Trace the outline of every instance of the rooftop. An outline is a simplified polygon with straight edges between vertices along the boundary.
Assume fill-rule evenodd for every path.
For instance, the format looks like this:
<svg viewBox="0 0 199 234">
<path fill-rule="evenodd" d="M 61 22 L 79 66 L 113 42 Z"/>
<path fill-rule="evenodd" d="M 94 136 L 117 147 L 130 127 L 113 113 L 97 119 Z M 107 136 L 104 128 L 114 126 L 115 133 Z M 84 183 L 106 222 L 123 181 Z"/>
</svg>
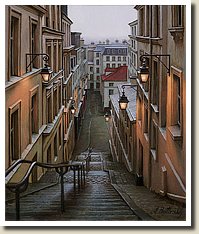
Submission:
<svg viewBox="0 0 199 234">
<path fill-rule="evenodd" d="M 114 68 L 114 71 L 112 68 L 108 68 L 110 69 L 106 71 L 105 69 L 105 72 L 112 72 L 107 75 L 103 74 L 105 75 L 102 75 L 102 80 L 105 81 L 127 81 L 127 71 L 128 69 L 127 68 L 129 67 L 125 66 L 121 66 L 117 68 Z"/>
</svg>

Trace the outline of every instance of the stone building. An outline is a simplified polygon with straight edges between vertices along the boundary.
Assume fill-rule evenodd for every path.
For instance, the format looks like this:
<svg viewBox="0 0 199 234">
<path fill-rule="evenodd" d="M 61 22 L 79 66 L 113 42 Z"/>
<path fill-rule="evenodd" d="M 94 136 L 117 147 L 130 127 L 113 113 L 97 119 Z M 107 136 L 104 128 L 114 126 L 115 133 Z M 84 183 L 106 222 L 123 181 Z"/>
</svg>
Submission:
<svg viewBox="0 0 199 234">
<path fill-rule="evenodd" d="M 87 64 L 86 53 L 86 49 L 83 44 L 83 40 L 81 38 L 81 33 L 79 32 L 72 32 L 71 37 L 71 42 L 74 46 L 74 49 L 72 50 L 71 57 L 72 80 L 72 87 L 73 99 L 75 102 L 75 139 L 77 139 L 79 134 L 82 122 L 82 118 L 84 113 L 85 107 L 86 96 L 87 84 L 87 77 L 88 79 L 87 72 Z"/>
<path fill-rule="evenodd" d="M 109 122 L 110 143 L 111 152 L 114 160 L 123 163 L 126 167 L 128 171 L 135 175 L 136 173 L 136 159 L 137 161 L 136 154 L 137 145 L 136 130 L 136 99 L 137 91 L 131 88 L 129 83 L 125 83 L 118 85 L 118 93 L 110 96 L 111 110 L 111 116 Z M 119 98 L 122 94 L 122 84 L 129 85 L 129 87 L 125 86 L 125 94 L 129 101 L 128 106 L 126 110 L 121 110 L 118 102 Z"/>
<path fill-rule="evenodd" d="M 100 89 L 102 98 L 103 106 L 105 111 L 110 109 L 110 95 L 117 94 L 118 94 L 118 85 L 123 84 L 121 83 L 127 82 L 128 78 L 128 67 L 126 66 L 119 66 L 121 67 L 113 68 L 106 68 L 105 71 L 104 75 L 101 76 L 101 85 Z"/>
<path fill-rule="evenodd" d="M 53 5 L 17 6 L 13 5 L 5 7 L 6 13 L 6 63 L 5 98 L 5 114 L 6 118 L 5 141 L 5 169 L 9 168 L 17 159 L 25 159 L 47 163 L 59 163 L 70 159 L 74 145 L 74 117 L 70 112 L 71 99 L 69 100 L 72 95 L 72 87 L 70 63 L 70 54 L 72 50 L 70 36 L 70 26 L 72 22 L 67 15 L 67 6 Z M 22 166 L 13 171 L 9 179 L 13 182 L 19 178 L 25 172 Z M 45 170 L 35 167 L 31 176 L 30 181 L 36 181 L 44 174 Z M 51 70 L 50 79 L 43 80 L 41 74 L 42 69 L 47 62 Z"/>
<path fill-rule="evenodd" d="M 66 161 L 71 159 L 75 143 L 75 132 L 74 115 L 71 113 L 70 108 L 72 104 L 73 97 L 72 82 L 73 76 L 72 78 L 71 61 L 71 55 L 75 45 L 71 45 L 71 28 L 72 22 L 68 17 L 68 15 L 67 6 L 62 6 L 62 30 L 64 34 L 63 37 L 63 74 L 64 72 L 63 79 L 63 94 L 64 116 L 64 160 Z"/>
<path fill-rule="evenodd" d="M 129 60 L 130 58 L 129 65 L 129 77 L 133 77 L 137 76 L 137 67 L 138 69 L 137 62 L 137 38 L 136 40 L 137 32 L 138 20 L 136 20 L 129 23 L 131 35 L 130 33 L 129 38 Z"/>
<path fill-rule="evenodd" d="M 138 47 L 138 60 L 142 54 L 155 54 L 160 56 L 146 56 L 147 60 L 147 65 L 150 70 L 150 76 L 148 82 L 143 85 L 138 78 L 137 118 L 137 174 L 143 180 L 143 184 L 153 191 L 180 201 L 185 202 L 186 194 L 186 110 L 186 77 L 185 73 L 186 25 L 186 6 L 179 5 L 171 6 L 161 6 L 157 5 L 149 6 L 138 5 L 134 7 L 138 13 L 138 33 L 137 37 Z"/>
</svg>

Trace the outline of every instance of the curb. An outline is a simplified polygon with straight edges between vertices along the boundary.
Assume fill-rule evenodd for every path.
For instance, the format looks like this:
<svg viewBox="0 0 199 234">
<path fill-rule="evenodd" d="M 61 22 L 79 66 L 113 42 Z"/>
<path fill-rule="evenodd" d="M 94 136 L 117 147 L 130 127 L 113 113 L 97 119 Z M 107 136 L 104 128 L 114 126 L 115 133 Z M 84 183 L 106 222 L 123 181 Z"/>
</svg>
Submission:
<svg viewBox="0 0 199 234">
<path fill-rule="evenodd" d="M 129 207 L 138 217 L 140 220 L 147 221 L 157 221 L 157 220 L 153 218 L 148 214 L 144 211 L 138 206 L 136 204 L 130 197 L 117 183 L 114 175 L 112 170 L 108 170 L 109 175 L 111 183 L 111 184 L 113 187 L 118 193 L 124 201 Z"/>
</svg>

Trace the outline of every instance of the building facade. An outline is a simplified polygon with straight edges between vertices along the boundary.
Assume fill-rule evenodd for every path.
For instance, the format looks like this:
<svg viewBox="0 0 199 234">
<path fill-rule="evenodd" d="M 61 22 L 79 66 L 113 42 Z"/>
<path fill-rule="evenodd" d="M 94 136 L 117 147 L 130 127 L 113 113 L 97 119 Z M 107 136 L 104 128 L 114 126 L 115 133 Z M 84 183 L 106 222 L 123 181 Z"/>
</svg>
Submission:
<svg viewBox="0 0 199 234">
<path fill-rule="evenodd" d="M 186 26 L 185 28 L 186 13 L 185 6 L 148 6 L 138 5 L 134 7 L 138 13 L 138 33 L 137 37 L 138 47 L 138 60 L 141 55 L 146 54 L 156 54 L 161 56 L 148 56 L 146 62 L 150 69 L 150 75 L 149 80 L 146 84 L 142 84 L 138 78 L 137 118 L 137 175 L 143 179 L 143 184 L 153 191 L 180 201 L 185 202 L 186 198 L 186 126 L 185 122 L 186 116 L 186 97 L 185 56 L 186 42 L 185 38 Z"/>
<path fill-rule="evenodd" d="M 75 125 L 74 116 L 70 111 L 71 104 L 74 97 L 73 92 L 73 83 L 72 70 L 70 65 L 71 61 L 73 46 L 71 46 L 71 38 L 70 27 L 72 23 L 67 14 L 67 6 L 55 5 L 13 6 L 6 6 L 6 52 L 5 105 L 6 124 L 5 137 L 5 168 L 7 169 L 18 159 L 24 159 L 47 163 L 56 163 L 65 162 L 71 159 L 75 141 Z M 6 180 L 12 182 L 16 182 L 25 171 L 23 166 L 19 166 Z M 30 180 L 33 182 L 39 180 L 46 170 L 36 167 L 33 171 Z M 48 81 L 42 79 L 41 72 L 46 62 L 51 69 L 51 75 Z M 83 86 L 85 88 L 85 80 Z"/>
<path fill-rule="evenodd" d="M 131 171 L 133 175 L 136 175 L 136 167 L 137 163 L 136 152 L 137 147 L 136 128 L 136 97 L 137 93 L 136 90 L 131 88 L 130 83 L 123 83 L 123 85 L 129 85 L 129 86 L 125 86 L 125 94 L 129 101 L 128 106 L 126 110 L 121 110 L 118 102 L 119 98 L 122 94 L 122 84 L 118 86 L 118 93 L 110 96 L 111 108 L 111 116 L 109 122 L 110 146 L 112 155 L 114 160 L 120 162 L 125 165 L 125 166 L 130 173 Z"/>
<path fill-rule="evenodd" d="M 81 36 L 81 32 L 72 32 L 71 37 L 71 42 L 74 46 L 74 48 L 72 52 L 71 62 L 72 76 L 72 87 L 73 99 L 75 103 L 75 139 L 77 139 L 79 135 L 85 108 L 86 95 L 87 85 L 87 81 L 88 77 L 87 72 L 87 65 L 86 48 L 84 47 L 84 43 L 80 36 Z"/>
<path fill-rule="evenodd" d="M 103 106 L 104 110 L 107 111 L 111 108 L 110 101 L 110 95 L 117 94 L 118 94 L 118 85 L 123 84 L 121 83 L 127 82 L 128 78 L 128 67 L 126 66 L 119 66 L 121 67 L 113 68 L 106 68 L 105 70 L 105 74 L 101 76 L 101 87 L 100 89 L 102 98 Z"/>
<path fill-rule="evenodd" d="M 137 60 L 137 40 L 136 38 L 137 34 L 138 20 L 136 20 L 129 23 L 131 35 L 130 33 L 129 38 L 129 61 L 129 77 L 133 77 L 137 76 L 138 61 Z"/>
</svg>

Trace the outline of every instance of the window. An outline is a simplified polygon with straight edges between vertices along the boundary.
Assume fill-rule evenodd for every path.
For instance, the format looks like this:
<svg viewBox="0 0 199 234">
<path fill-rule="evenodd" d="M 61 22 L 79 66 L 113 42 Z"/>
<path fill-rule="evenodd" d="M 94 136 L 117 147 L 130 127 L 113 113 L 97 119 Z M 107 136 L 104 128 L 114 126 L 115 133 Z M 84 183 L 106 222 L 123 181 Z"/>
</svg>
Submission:
<svg viewBox="0 0 199 234">
<path fill-rule="evenodd" d="M 57 5 L 57 29 L 60 30 L 60 7 L 61 6 Z"/>
<path fill-rule="evenodd" d="M 59 130 L 59 147 L 61 147 L 62 141 L 62 128 L 61 130 L 62 125 L 60 123 Z"/>
<path fill-rule="evenodd" d="M 52 16 L 52 28 L 55 29 L 55 5 L 53 5 L 51 6 Z"/>
<path fill-rule="evenodd" d="M 123 61 L 126 61 L 126 57 L 123 57 Z"/>
<path fill-rule="evenodd" d="M 55 162 L 58 156 L 57 142 L 57 134 L 56 132 L 54 139 L 54 158 Z"/>
<path fill-rule="evenodd" d="M 115 61 L 115 56 L 112 56 L 112 61 Z"/>
<path fill-rule="evenodd" d="M 121 57 L 119 55 L 118 57 L 118 61 L 121 61 Z"/>
<path fill-rule="evenodd" d="M 110 61 L 110 56 L 106 56 L 106 61 Z"/>
<path fill-rule="evenodd" d="M 114 90 L 113 89 L 109 89 L 109 95 L 113 95 L 114 94 Z"/>
<path fill-rule="evenodd" d="M 115 68 L 116 66 L 117 65 L 113 63 L 112 66 L 112 68 Z"/>
<path fill-rule="evenodd" d="M 118 67 L 122 66 L 120 65 L 122 64 L 118 64 Z"/>
<path fill-rule="evenodd" d="M 51 123 L 52 121 L 52 100 L 50 92 L 47 96 L 47 123 Z"/>
<path fill-rule="evenodd" d="M 96 53 L 96 57 L 99 57 L 99 53 Z"/>
<path fill-rule="evenodd" d="M 180 127 L 181 127 L 182 119 L 182 105 L 181 100 L 182 102 L 182 97 L 181 88 L 180 77 L 178 77 L 178 76 L 174 74 L 173 77 L 173 125 L 177 125 L 176 124 Z"/>
<path fill-rule="evenodd" d="M 96 68 L 96 73 L 99 73 L 99 68 Z"/>
<path fill-rule="evenodd" d="M 159 76 L 158 67 L 158 63 L 155 61 L 153 61 L 153 66 L 154 64 L 153 69 L 154 67 L 153 74 L 153 79 L 152 86 L 153 84 L 152 90 L 153 95 L 152 93 L 152 95 L 153 99 L 152 97 L 152 102 L 153 104 L 158 106 L 159 100 Z"/>
<path fill-rule="evenodd" d="M 152 22 L 154 22 L 153 29 L 153 37 L 159 37 L 159 22 L 160 24 L 159 20 L 160 22 L 159 17 L 159 7 L 156 5 L 154 5 L 153 8 L 154 21 Z"/>
<path fill-rule="evenodd" d="M 93 72 L 93 67 L 90 67 L 90 72 Z"/>
<path fill-rule="evenodd" d="M 54 114 L 54 118 L 56 116 L 58 111 L 57 110 L 57 86 L 54 90 L 53 96 L 53 100 Z"/>
<path fill-rule="evenodd" d="M 13 106 L 9 108 L 9 122 L 10 120 L 9 127 L 9 135 L 10 133 L 9 139 L 9 143 L 10 149 L 9 151 L 10 155 L 10 159 L 11 161 L 16 160 L 20 158 L 20 136 L 21 138 L 20 129 L 21 125 L 20 121 L 21 107 L 21 102 L 19 102 Z"/>
<path fill-rule="evenodd" d="M 182 27 L 183 25 L 183 13 L 184 7 L 181 5 L 174 5 L 176 6 L 172 6 L 172 26 L 175 27 Z"/>
<path fill-rule="evenodd" d="M 152 124 L 151 139 L 151 152 L 154 159 L 156 160 L 158 147 L 158 127 L 157 123 L 153 120 Z"/>
<path fill-rule="evenodd" d="M 49 5 L 46 5 L 46 15 L 45 13 L 46 17 L 46 27 L 49 27 Z"/>
<path fill-rule="evenodd" d="M 58 67 L 60 71 L 62 68 L 62 45 L 59 41 L 58 50 L 58 54 L 59 52 L 58 57 Z"/>
<path fill-rule="evenodd" d="M 99 65 L 99 59 L 96 60 L 96 65 Z"/>
<path fill-rule="evenodd" d="M 31 121 L 30 119 L 31 123 L 30 121 L 31 131 L 30 129 L 31 134 L 37 134 L 39 129 L 38 124 L 38 92 L 37 94 L 38 88 L 36 88 L 31 94 L 31 104 L 30 109 L 31 107 L 30 111 Z"/>
<path fill-rule="evenodd" d="M 100 76 L 97 76 L 97 81 L 101 80 L 100 79 Z"/>
<path fill-rule="evenodd" d="M 139 30 L 139 36 L 143 36 L 144 34 L 144 27 L 145 23 L 144 16 L 144 8 L 142 8 L 141 10 L 140 8 L 139 15 L 140 19 Z"/>
<path fill-rule="evenodd" d="M 139 94 L 138 97 L 138 105 L 137 103 L 138 107 L 138 111 L 137 113 L 138 119 L 138 121 L 141 125 L 142 117 L 142 100 Z"/>
<path fill-rule="evenodd" d="M 109 83 L 109 87 L 113 87 L 114 85 L 114 83 Z"/>
<path fill-rule="evenodd" d="M 93 81 L 93 74 L 90 74 L 90 80 Z"/>
<path fill-rule="evenodd" d="M 48 63 L 50 67 L 52 67 L 51 58 L 51 53 L 52 55 L 51 50 L 51 42 L 49 41 L 47 41 L 47 54 L 49 55 L 49 59 Z"/>
<path fill-rule="evenodd" d="M 56 43 L 54 43 L 53 50 L 53 68 L 54 72 L 57 72 L 57 47 Z"/>
<path fill-rule="evenodd" d="M 10 75 L 13 76 L 18 76 L 19 74 L 19 61 L 20 43 L 20 15 L 16 13 L 12 12 L 13 16 L 11 16 L 10 34 Z"/>
<path fill-rule="evenodd" d="M 110 68 L 110 63 L 107 63 L 106 66 L 108 68 Z"/>
<path fill-rule="evenodd" d="M 58 88 L 58 108 L 61 109 L 62 103 L 62 94 L 61 83 L 59 83 Z"/>
<path fill-rule="evenodd" d="M 144 133 L 148 133 L 148 108 L 146 104 L 144 106 Z"/>
<path fill-rule="evenodd" d="M 37 52 L 36 43 L 37 45 L 37 22 L 32 20 L 31 21 L 31 25 L 30 29 L 31 28 L 30 34 L 31 46 L 30 44 L 31 49 L 30 53 L 32 54 L 36 54 Z M 32 64 L 33 68 L 37 68 L 37 59 L 36 57 Z M 32 56 L 32 60 L 34 57 L 35 56 Z"/>
</svg>

